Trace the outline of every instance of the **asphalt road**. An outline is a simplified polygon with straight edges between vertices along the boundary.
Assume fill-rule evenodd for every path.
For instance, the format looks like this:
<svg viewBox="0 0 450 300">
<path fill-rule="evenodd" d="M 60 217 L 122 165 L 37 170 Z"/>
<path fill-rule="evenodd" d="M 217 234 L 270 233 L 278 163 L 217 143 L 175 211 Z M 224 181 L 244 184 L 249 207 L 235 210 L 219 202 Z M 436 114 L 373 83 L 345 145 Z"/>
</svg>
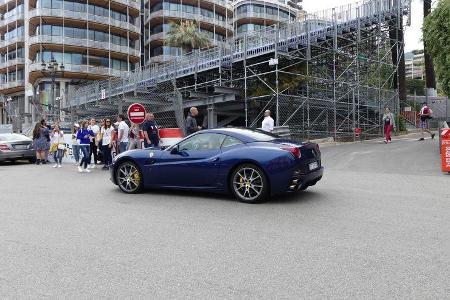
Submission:
<svg viewBox="0 0 450 300">
<path fill-rule="evenodd" d="M 229 197 L 221 196 L 161 191 L 126 196 L 108 181 L 108 174 L 97 169 L 92 174 L 78 174 L 73 166 L 65 165 L 61 170 L 45 166 L 0 164 L 0 298 L 67 298 L 76 299 L 99 298 L 196 298 L 243 298 L 247 299 L 302 298 L 358 298 L 449 299 L 450 292 L 450 176 L 440 173 L 436 140 L 421 142 L 405 139 L 388 145 L 375 142 L 325 147 L 321 148 L 326 172 L 322 181 L 307 192 L 280 197 L 259 205 L 242 204 Z"/>
</svg>

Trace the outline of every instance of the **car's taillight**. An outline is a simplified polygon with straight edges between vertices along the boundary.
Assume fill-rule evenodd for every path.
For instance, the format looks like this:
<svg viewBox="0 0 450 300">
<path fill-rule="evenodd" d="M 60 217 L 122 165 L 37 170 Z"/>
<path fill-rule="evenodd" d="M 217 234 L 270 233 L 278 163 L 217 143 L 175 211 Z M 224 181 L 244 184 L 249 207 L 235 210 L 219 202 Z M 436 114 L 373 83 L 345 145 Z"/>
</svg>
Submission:
<svg viewBox="0 0 450 300">
<path fill-rule="evenodd" d="M 4 144 L 0 144 L 0 151 L 10 151 L 10 147 L 9 149 L 8 145 Z"/>
<path fill-rule="evenodd" d="M 291 152 L 292 155 L 296 158 L 301 158 L 301 153 L 299 148 L 290 146 L 283 146 L 285 147 L 281 147 L 281 149 Z"/>
</svg>

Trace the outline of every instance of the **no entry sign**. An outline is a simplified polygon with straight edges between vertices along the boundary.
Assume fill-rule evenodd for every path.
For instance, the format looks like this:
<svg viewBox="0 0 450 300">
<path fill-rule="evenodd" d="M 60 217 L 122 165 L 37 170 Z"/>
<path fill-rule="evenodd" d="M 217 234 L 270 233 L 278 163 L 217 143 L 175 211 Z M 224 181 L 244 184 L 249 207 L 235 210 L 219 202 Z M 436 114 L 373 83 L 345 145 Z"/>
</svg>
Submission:
<svg viewBox="0 0 450 300">
<path fill-rule="evenodd" d="M 129 106 L 127 113 L 130 122 L 137 124 L 141 124 L 144 122 L 145 118 L 146 111 L 144 106 L 138 103 L 134 103 Z"/>
</svg>

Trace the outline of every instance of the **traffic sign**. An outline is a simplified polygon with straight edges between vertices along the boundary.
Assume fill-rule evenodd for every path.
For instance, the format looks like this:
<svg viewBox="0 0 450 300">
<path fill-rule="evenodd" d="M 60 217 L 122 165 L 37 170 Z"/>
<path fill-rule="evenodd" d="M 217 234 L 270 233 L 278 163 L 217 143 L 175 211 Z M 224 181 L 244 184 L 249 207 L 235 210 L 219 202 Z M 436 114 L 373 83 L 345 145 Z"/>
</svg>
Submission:
<svg viewBox="0 0 450 300">
<path fill-rule="evenodd" d="M 145 118 L 146 111 L 144 106 L 138 103 L 134 103 L 129 106 L 127 113 L 130 122 L 137 124 L 141 124 L 144 122 Z"/>
<path fill-rule="evenodd" d="M 107 90 L 103 89 L 101 91 L 101 98 L 100 96 L 101 100 L 107 99 L 106 98 L 106 91 Z"/>
</svg>

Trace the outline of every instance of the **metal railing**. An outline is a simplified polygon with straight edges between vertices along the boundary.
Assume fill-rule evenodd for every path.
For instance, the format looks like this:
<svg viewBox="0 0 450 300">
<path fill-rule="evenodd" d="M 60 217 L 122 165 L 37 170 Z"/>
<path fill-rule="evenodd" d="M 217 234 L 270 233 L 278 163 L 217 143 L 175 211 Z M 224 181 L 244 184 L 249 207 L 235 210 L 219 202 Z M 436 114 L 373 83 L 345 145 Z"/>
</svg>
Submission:
<svg viewBox="0 0 450 300">
<path fill-rule="evenodd" d="M 230 54 L 224 55 L 221 47 L 217 47 L 203 51 L 196 51 L 192 53 L 183 55 L 167 63 L 159 65 L 153 65 L 131 73 L 129 77 L 123 79 L 123 84 L 120 88 L 110 89 L 107 97 L 133 90 L 137 84 L 142 84 L 146 82 L 161 82 L 218 67 L 219 65 L 247 58 L 263 55 L 274 51 L 276 42 L 281 49 L 290 45 L 306 44 L 308 39 L 313 42 L 319 37 L 326 37 L 331 31 L 355 28 L 359 25 L 364 26 L 371 26 L 375 23 L 388 17 L 396 16 L 400 13 L 397 9 L 402 9 L 402 13 L 409 9 L 410 0 L 367 0 L 354 4 L 346 5 L 312 14 L 306 15 L 304 20 L 292 22 L 281 28 L 271 28 L 265 29 L 261 32 L 256 31 L 237 37 L 229 38 L 223 47 Z M 68 98 L 79 103 L 86 103 L 98 100 L 98 86 L 109 84 L 105 82 L 95 82 L 82 86 L 73 92 Z M 313 32 L 307 28 L 314 28 Z M 162 11 L 153 14 L 162 13 Z"/>
</svg>

